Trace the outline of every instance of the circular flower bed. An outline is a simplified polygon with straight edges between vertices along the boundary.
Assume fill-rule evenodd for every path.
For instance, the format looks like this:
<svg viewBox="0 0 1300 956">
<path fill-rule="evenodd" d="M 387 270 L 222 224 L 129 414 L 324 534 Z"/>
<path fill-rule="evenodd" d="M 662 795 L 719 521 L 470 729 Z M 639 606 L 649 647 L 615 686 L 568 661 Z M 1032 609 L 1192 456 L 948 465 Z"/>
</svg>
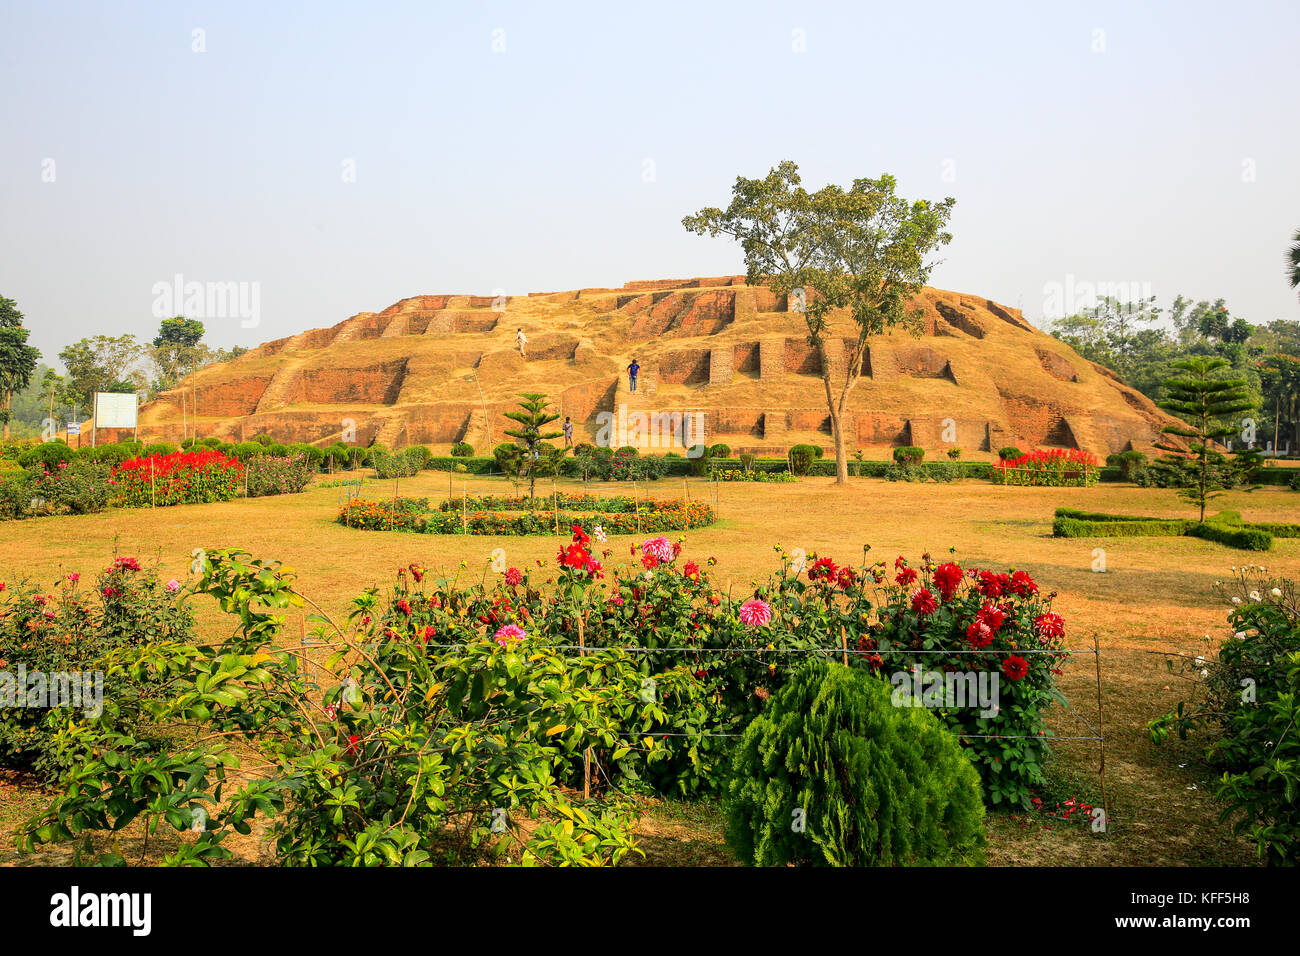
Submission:
<svg viewBox="0 0 1300 956">
<path fill-rule="evenodd" d="M 599 528 L 600 534 L 631 534 L 685 530 L 712 525 L 717 519 L 711 507 L 700 501 L 636 499 L 628 496 L 559 495 L 536 499 L 543 509 L 529 511 L 526 497 L 492 496 L 447 500 L 431 509 L 427 498 L 400 498 L 384 501 L 354 498 L 338 509 L 337 523 L 365 530 L 405 531 L 436 534 L 508 535 L 555 535 L 558 529 L 565 531 L 577 522 Z M 559 515 L 554 508 L 558 497 Z"/>
</svg>

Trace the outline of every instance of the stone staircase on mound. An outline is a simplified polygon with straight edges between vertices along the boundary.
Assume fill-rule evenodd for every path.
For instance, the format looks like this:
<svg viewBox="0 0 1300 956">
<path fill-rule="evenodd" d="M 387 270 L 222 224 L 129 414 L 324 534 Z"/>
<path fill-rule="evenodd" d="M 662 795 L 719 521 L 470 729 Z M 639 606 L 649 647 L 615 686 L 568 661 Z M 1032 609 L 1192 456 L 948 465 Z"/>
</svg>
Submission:
<svg viewBox="0 0 1300 956">
<path fill-rule="evenodd" d="M 406 429 L 406 423 L 403 418 L 396 416 L 389 416 L 382 419 L 380 427 L 376 434 L 373 444 L 391 450 L 399 447 L 404 443 L 403 439 Z"/>
</svg>

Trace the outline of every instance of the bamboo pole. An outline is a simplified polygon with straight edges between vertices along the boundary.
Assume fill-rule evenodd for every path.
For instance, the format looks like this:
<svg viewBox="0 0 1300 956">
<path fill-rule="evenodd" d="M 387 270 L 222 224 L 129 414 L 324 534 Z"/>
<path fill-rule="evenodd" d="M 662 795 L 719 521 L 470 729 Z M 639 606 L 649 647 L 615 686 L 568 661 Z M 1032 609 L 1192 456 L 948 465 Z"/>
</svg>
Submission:
<svg viewBox="0 0 1300 956">
<path fill-rule="evenodd" d="M 1105 825 L 1109 829 L 1110 817 L 1110 811 L 1105 778 L 1105 760 L 1103 718 L 1102 678 L 1099 642 L 1095 632 L 1093 636 L 1095 663 L 1098 715 L 1097 733 L 1100 756 L 1098 773 L 1101 787 L 1103 810 L 1105 814 Z"/>
<path fill-rule="evenodd" d="M 467 483 L 463 484 L 462 503 L 462 533 L 467 535 Z"/>
<path fill-rule="evenodd" d="M 590 797 L 591 767 L 591 749 L 588 745 L 584 752 L 584 799 L 589 801 Z M 585 612 L 578 615 L 578 639 L 581 657 L 586 657 L 584 633 Z"/>
<path fill-rule="evenodd" d="M 845 667 L 849 666 L 849 660 L 847 646 L 847 641 L 845 628 L 841 624 L 840 631 L 840 641 L 842 649 L 842 660 Z"/>
</svg>

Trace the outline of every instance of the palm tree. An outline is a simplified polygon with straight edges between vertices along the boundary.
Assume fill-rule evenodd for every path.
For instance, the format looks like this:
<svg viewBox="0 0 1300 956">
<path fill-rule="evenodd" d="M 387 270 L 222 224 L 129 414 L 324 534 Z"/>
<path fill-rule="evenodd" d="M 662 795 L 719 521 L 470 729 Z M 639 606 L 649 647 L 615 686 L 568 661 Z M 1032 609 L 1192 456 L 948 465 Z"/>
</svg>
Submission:
<svg viewBox="0 0 1300 956">
<path fill-rule="evenodd" d="M 1292 238 L 1292 243 L 1287 250 L 1286 261 L 1286 269 L 1287 279 L 1291 288 L 1300 291 L 1300 229 L 1298 229 Z"/>
</svg>

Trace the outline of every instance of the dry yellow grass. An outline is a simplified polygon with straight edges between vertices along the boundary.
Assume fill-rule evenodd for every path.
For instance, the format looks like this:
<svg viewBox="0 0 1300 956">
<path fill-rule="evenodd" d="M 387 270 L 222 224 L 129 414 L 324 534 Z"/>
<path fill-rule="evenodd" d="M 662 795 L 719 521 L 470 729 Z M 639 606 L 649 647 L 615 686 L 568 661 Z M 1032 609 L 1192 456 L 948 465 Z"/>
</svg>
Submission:
<svg viewBox="0 0 1300 956">
<path fill-rule="evenodd" d="M 829 479 L 809 478 L 792 485 L 722 485 L 718 526 L 686 533 L 686 555 L 717 557 L 716 578 L 740 591 L 775 567 L 774 544 L 829 555 L 841 563 L 858 561 L 864 543 L 873 546 L 872 557 L 942 555 L 952 546 L 962 564 L 1024 568 L 1057 597 L 1057 609 L 1066 617 L 1071 647 L 1090 647 L 1094 636 L 1101 642 L 1105 693 L 1106 774 L 1114 824 L 1107 836 L 1003 815 L 990 821 L 990 863 L 1042 865 L 1252 863 L 1253 849 L 1218 823 L 1210 776 L 1194 743 L 1151 746 L 1144 725 L 1185 695 L 1189 686 L 1170 677 L 1156 651 L 1207 652 L 1224 636 L 1226 610 L 1212 586 L 1235 564 L 1260 563 L 1292 579 L 1300 577 L 1300 542 L 1279 539 L 1266 555 L 1248 554 L 1192 538 L 1055 539 L 1050 536 L 1052 511 L 1059 506 L 1139 514 L 1189 516 L 1193 513 L 1172 492 L 1109 484 L 1087 489 L 1002 488 L 980 481 L 924 486 L 856 478 L 848 489 L 836 489 Z M 296 568 L 302 589 L 333 614 L 365 586 L 390 582 L 395 569 L 412 561 L 449 570 L 466 561 L 465 576 L 479 579 L 494 548 L 504 547 L 511 565 L 554 559 L 555 539 L 435 536 L 355 531 L 333 523 L 340 489 L 316 488 L 298 496 L 0 524 L 0 581 L 24 576 L 47 584 L 67 571 L 95 572 L 116 553 L 159 559 L 166 574 L 186 581 L 192 548 L 238 547 Z M 718 826 L 700 826 L 650 807 L 644 830 L 654 841 L 656 863 L 724 860 Z M 1098 747 L 1090 742 L 1058 743 L 1052 773 L 1059 795 L 1099 802 Z M 1215 506 L 1240 510 L 1248 520 L 1296 520 L 1300 496 L 1285 489 L 1227 494 Z M 1062 682 L 1073 707 L 1090 720 L 1097 719 L 1093 659 L 1086 655 L 1067 664 Z M 424 473 L 401 482 L 401 493 L 442 497 L 448 492 L 447 474 Z M 456 494 L 509 490 L 501 479 L 456 479 Z M 228 628 L 210 603 L 201 600 L 200 626 Z M 679 478 L 647 486 L 657 498 L 684 493 Z M 1057 712 L 1052 724 L 1059 735 L 1080 733 L 1073 716 Z M 369 497 L 391 497 L 393 482 L 373 482 L 364 489 Z M 1092 571 L 1095 547 L 1105 548 L 1106 574 Z M 631 539 L 610 538 L 617 562 Z M 707 496 L 704 483 L 692 481 L 686 489 L 692 496 Z M 627 493 L 627 485 L 604 485 L 599 492 Z M 10 830 L 17 814 L 3 813 L 0 825 Z M 671 848 L 679 843 L 687 849 L 676 859 Z"/>
</svg>

